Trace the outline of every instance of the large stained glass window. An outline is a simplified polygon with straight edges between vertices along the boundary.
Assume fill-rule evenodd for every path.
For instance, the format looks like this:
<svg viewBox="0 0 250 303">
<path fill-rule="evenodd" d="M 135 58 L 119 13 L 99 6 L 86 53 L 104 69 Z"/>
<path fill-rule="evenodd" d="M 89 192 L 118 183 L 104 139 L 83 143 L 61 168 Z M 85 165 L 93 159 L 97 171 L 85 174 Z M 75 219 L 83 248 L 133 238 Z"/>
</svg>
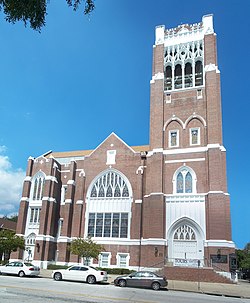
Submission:
<svg viewBox="0 0 250 303">
<path fill-rule="evenodd" d="M 196 241 L 196 236 L 194 230 L 189 226 L 185 224 L 177 228 L 174 234 L 174 240 L 194 241 L 195 239 Z"/>
<path fill-rule="evenodd" d="M 88 228 L 88 236 L 93 237 L 104 237 L 123 238 L 127 238 L 128 234 L 128 213 L 89 213 Z"/>
</svg>

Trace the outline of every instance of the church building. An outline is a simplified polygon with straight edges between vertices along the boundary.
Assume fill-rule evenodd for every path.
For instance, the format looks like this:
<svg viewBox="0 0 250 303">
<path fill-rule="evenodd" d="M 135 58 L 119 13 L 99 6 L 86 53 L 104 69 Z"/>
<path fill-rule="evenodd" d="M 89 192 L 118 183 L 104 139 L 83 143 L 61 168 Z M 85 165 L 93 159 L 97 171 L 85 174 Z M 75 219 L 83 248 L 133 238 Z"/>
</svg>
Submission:
<svg viewBox="0 0 250 303">
<path fill-rule="evenodd" d="M 98 260 L 90 260 L 93 266 L 137 269 L 142 268 L 160 268 L 167 264 L 171 266 L 219 266 L 221 270 L 230 271 L 230 260 L 235 251 L 235 245 L 231 239 L 230 198 L 227 190 L 226 163 L 226 151 L 223 145 L 220 82 L 220 73 L 217 60 L 216 36 L 213 26 L 213 15 L 205 15 L 200 23 L 192 24 L 182 24 L 175 28 L 167 29 L 162 25 L 156 27 L 153 54 L 152 78 L 150 82 L 150 129 L 149 146 L 130 146 L 113 132 L 93 150 L 83 150 L 68 152 L 55 152 L 51 151 L 36 158 L 29 157 L 20 205 L 17 228 L 17 234 L 25 237 L 26 249 L 13 254 L 14 258 L 30 260 L 45 269 L 49 264 L 68 265 L 78 262 L 77 256 L 70 253 L 68 247 L 73 239 L 90 237 L 104 248 Z"/>
</svg>

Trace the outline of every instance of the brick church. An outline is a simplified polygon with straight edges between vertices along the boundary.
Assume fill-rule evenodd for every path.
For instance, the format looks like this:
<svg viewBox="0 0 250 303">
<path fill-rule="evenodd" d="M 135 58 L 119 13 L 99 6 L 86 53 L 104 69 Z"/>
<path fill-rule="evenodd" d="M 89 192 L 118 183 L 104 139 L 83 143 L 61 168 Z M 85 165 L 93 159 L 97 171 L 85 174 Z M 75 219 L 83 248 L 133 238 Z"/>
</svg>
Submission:
<svg viewBox="0 0 250 303">
<path fill-rule="evenodd" d="M 90 237 L 105 248 L 97 260 L 91 260 L 92 266 L 139 268 L 159 268 L 167 263 L 173 266 L 218 266 L 229 273 L 231 257 L 236 249 L 231 237 L 230 203 L 226 179 L 226 152 L 222 140 L 222 125 L 220 79 L 217 58 L 216 36 L 213 26 L 213 15 L 207 15 L 202 18 L 202 22 L 190 25 L 185 23 L 169 30 L 162 26 L 156 27 L 153 49 L 153 62 L 150 99 L 150 133 L 149 146 L 129 146 L 113 132 L 93 150 L 83 150 L 68 152 L 49 152 L 37 158 L 29 158 L 24 182 L 17 227 L 17 234 L 25 237 L 26 249 L 14 254 L 15 258 L 30 260 L 44 268 L 49 264 L 71 264 L 77 262 L 77 256 L 70 254 L 68 247 L 73 239 Z"/>
</svg>

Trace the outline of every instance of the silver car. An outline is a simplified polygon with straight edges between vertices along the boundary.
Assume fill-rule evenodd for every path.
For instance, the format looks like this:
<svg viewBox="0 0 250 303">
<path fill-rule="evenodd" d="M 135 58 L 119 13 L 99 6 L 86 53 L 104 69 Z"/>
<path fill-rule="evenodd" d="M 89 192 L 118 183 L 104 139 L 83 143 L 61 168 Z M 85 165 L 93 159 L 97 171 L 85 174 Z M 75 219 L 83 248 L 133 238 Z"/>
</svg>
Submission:
<svg viewBox="0 0 250 303">
<path fill-rule="evenodd" d="M 165 276 L 160 276 L 155 273 L 148 271 L 138 271 L 125 276 L 121 276 L 117 277 L 114 281 L 114 285 L 122 287 L 128 286 L 135 287 L 148 287 L 153 289 L 154 290 L 158 290 L 162 287 L 164 287 L 168 285 L 168 283 Z"/>
<path fill-rule="evenodd" d="M 20 277 L 29 276 L 38 276 L 40 273 L 40 268 L 36 266 L 29 262 L 15 261 L 8 263 L 5 265 L 0 266 L 0 274 L 4 274 L 17 275 Z"/>
</svg>

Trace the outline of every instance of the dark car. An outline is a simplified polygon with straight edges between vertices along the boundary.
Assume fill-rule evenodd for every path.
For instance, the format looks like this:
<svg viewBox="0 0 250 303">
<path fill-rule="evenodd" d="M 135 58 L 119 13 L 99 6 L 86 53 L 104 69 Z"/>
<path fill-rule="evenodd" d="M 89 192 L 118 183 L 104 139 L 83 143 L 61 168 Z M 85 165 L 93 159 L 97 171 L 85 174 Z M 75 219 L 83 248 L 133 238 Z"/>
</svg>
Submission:
<svg viewBox="0 0 250 303">
<path fill-rule="evenodd" d="M 249 280 L 250 283 L 250 268 L 247 269 L 243 269 L 241 273 L 242 279 L 247 280 Z"/>
<path fill-rule="evenodd" d="M 162 287 L 164 287 L 168 285 L 168 283 L 165 276 L 160 276 L 153 272 L 147 271 L 138 271 L 125 276 L 119 276 L 114 280 L 114 284 L 117 286 L 123 287 L 127 286 L 136 287 L 148 287 L 153 289 L 154 290 L 158 290 Z"/>
</svg>

